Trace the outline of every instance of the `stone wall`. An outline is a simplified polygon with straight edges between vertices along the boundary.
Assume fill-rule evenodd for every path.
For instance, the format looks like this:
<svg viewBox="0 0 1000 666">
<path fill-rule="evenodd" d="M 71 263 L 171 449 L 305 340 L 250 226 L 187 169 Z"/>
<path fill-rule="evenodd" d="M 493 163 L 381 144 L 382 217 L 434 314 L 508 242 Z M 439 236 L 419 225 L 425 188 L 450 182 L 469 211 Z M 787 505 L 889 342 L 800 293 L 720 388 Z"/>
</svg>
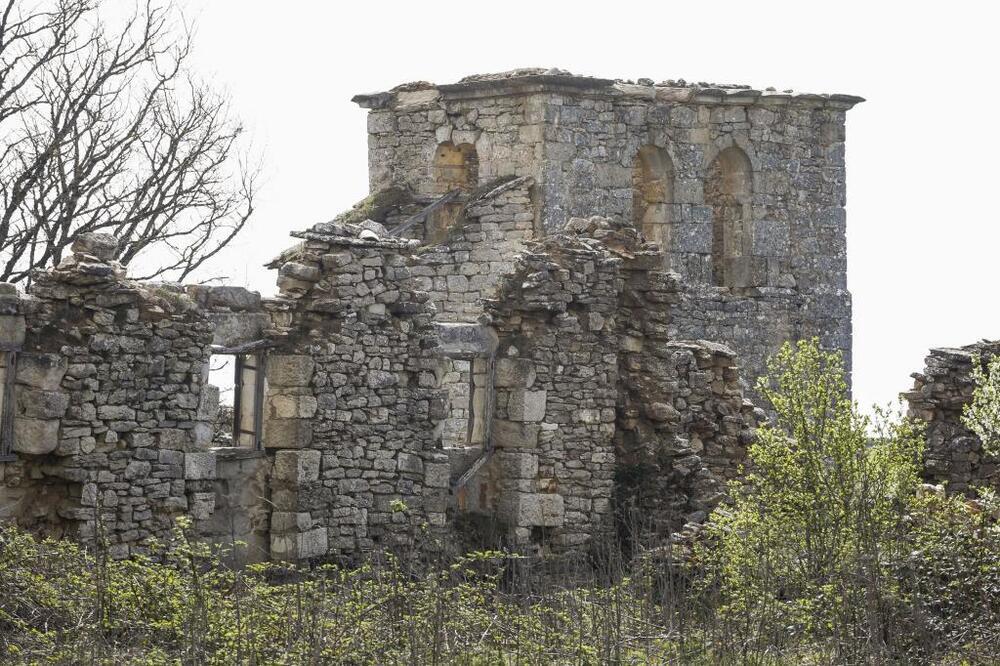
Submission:
<svg viewBox="0 0 1000 666">
<path fill-rule="evenodd" d="M 383 545 L 408 545 L 423 524 L 444 526 L 449 476 L 448 457 L 436 447 L 435 426 L 444 416 L 445 393 L 439 389 L 439 361 L 434 355 L 435 342 L 427 293 L 414 289 L 405 257 L 417 242 L 353 232 L 338 224 L 320 224 L 298 235 L 305 240 L 273 263 L 278 268 L 280 296 L 289 303 L 289 321 L 279 354 L 270 354 L 268 370 L 269 387 L 282 386 L 281 396 L 272 398 L 264 445 L 283 449 L 275 453 L 271 555 L 291 559 L 362 552 Z"/>
<path fill-rule="evenodd" d="M 447 234 L 441 243 L 425 245 L 418 250 L 418 259 L 410 269 L 419 288 L 428 292 L 436 309 L 435 320 L 440 321 L 457 321 L 474 322 L 483 311 L 481 300 L 494 297 L 501 279 L 513 269 L 513 260 L 534 236 L 535 213 L 531 200 L 532 178 L 502 179 L 486 186 L 468 202 L 458 219 L 447 230 Z"/>
<path fill-rule="evenodd" d="M 493 439 L 497 452 L 497 515 L 512 528 L 517 543 L 543 542 L 563 551 L 584 544 L 611 528 L 611 500 L 615 461 L 613 443 L 617 379 L 615 312 L 618 295 L 618 271 L 621 260 L 597 245 L 592 247 L 571 235 L 550 236 L 523 255 L 489 310 L 499 338 L 496 383 L 497 392 Z"/>
<path fill-rule="evenodd" d="M 3 465 L 0 503 L 4 516 L 45 533 L 91 539 L 100 534 L 116 557 L 147 550 L 149 538 L 168 539 L 175 517 L 186 514 L 201 520 L 214 511 L 215 456 L 208 451 L 214 396 L 206 390 L 204 373 L 212 340 L 212 324 L 181 291 L 165 286 L 141 285 L 125 281 L 105 245 L 77 241 L 74 254 L 52 273 L 37 275 L 28 297 L 19 302 L 26 330 L 17 358 L 13 444 L 16 460 Z"/>
<path fill-rule="evenodd" d="M 978 357 L 984 364 L 1000 351 L 1000 342 L 985 341 L 958 348 L 944 348 L 932 349 L 926 358 L 924 371 L 913 374 L 914 385 L 911 391 L 902 394 L 909 404 L 909 416 L 926 422 L 926 444 L 924 464 L 924 478 L 933 483 L 945 483 L 949 492 L 972 494 L 976 486 L 984 486 L 1000 489 L 1000 462 L 984 453 L 980 439 L 963 425 L 961 419 L 964 406 L 971 401 L 975 385 L 971 375 L 974 360 Z"/>
<path fill-rule="evenodd" d="M 618 319 L 623 323 L 619 359 L 621 386 L 615 438 L 617 463 L 616 480 L 616 502 L 620 524 L 632 539 L 641 534 L 658 536 L 678 530 L 683 524 L 702 521 L 725 493 L 725 482 L 737 478 L 755 427 L 764 416 L 744 396 L 736 354 L 729 347 L 705 341 L 686 341 L 679 336 L 675 318 L 691 306 L 675 274 L 648 268 L 659 261 L 647 254 L 634 257 L 625 263 L 625 286 Z"/>
</svg>

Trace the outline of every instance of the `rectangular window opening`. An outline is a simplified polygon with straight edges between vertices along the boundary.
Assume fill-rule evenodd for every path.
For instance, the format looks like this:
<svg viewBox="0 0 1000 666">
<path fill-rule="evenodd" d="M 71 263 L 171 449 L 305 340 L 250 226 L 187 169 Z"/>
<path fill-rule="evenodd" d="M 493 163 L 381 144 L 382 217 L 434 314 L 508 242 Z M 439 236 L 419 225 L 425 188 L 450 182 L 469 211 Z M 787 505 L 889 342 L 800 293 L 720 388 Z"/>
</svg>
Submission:
<svg viewBox="0 0 1000 666">
<path fill-rule="evenodd" d="M 209 382 L 219 388 L 219 413 L 216 424 L 215 445 L 228 446 L 258 450 L 262 449 L 262 419 L 263 411 L 265 354 L 232 354 L 216 353 L 211 356 Z"/>
</svg>

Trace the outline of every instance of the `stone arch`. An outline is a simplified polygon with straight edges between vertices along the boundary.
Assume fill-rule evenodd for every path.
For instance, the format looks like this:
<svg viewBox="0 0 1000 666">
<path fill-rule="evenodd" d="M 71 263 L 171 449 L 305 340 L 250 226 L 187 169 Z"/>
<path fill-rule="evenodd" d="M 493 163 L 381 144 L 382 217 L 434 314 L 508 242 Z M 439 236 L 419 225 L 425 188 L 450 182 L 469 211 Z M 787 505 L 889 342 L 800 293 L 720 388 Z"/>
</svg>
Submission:
<svg viewBox="0 0 1000 666">
<path fill-rule="evenodd" d="M 752 282 L 750 257 L 752 244 L 752 232 L 753 167 L 750 158 L 739 146 L 732 144 L 718 152 L 707 168 L 705 183 L 705 201 L 712 211 L 712 267 L 713 283 L 719 286 L 734 287 L 750 286 Z"/>
<path fill-rule="evenodd" d="M 639 149 L 633 169 L 633 220 L 635 225 L 649 240 L 658 244 L 664 253 L 668 252 L 670 215 L 673 201 L 674 170 L 672 161 L 666 149 L 653 145 L 647 145 Z"/>
<path fill-rule="evenodd" d="M 441 196 L 455 190 L 465 193 L 473 191 L 478 186 L 479 167 L 478 156 L 475 146 L 470 143 L 460 143 L 456 145 L 449 140 L 438 145 L 435 151 L 432 163 L 432 190 L 435 195 Z M 425 241 L 432 243 L 442 242 L 447 236 L 448 230 L 461 214 L 463 203 L 459 201 L 452 201 L 436 209 L 426 220 Z"/>
<path fill-rule="evenodd" d="M 435 193 L 442 195 L 452 190 L 471 191 L 478 185 L 479 162 L 475 146 L 469 143 L 453 144 L 450 140 L 438 145 L 435 151 L 432 166 L 432 174 Z"/>
</svg>

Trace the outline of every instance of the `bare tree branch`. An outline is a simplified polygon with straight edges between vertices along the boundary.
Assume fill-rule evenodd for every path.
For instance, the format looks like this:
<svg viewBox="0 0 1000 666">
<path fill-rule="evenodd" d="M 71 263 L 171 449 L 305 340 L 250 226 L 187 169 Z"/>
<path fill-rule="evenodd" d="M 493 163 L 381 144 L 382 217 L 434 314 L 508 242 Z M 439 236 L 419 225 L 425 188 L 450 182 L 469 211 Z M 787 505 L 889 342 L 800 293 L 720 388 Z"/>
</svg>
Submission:
<svg viewBox="0 0 1000 666">
<path fill-rule="evenodd" d="M 120 27 L 112 30 L 100 21 L 100 0 L 41 0 L 35 8 L 21 9 L 20 0 L 0 0 L 0 281 L 26 280 L 32 270 L 56 265 L 76 235 L 84 231 L 113 233 L 120 239 L 120 261 L 132 266 L 133 276 L 184 279 L 223 249 L 243 228 L 253 212 L 258 170 L 243 152 L 243 127 L 232 118 L 226 99 L 192 76 L 186 65 L 191 49 L 190 32 L 173 10 L 149 0 Z"/>
</svg>

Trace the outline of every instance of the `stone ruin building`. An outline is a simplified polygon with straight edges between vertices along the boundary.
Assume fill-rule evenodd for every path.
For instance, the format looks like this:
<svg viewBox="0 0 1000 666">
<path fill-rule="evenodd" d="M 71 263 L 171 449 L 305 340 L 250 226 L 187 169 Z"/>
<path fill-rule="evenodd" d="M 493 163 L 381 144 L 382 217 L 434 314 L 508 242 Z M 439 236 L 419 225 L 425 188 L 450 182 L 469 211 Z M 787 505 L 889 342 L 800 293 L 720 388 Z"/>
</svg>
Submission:
<svg viewBox="0 0 1000 666">
<path fill-rule="evenodd" d="M 914 382 L 912 390 L 902 395 L 909 405 L 909 416 L 926 422 L 926 446 L 924 458 L 924 479 L 935 484 L 942 484 L 950 492 L 974 495 L 979 487 L 984 487 L 1000 491 L 1000 461 L 984 453 L 981 440 L 962 424 L 963 409 L 972 399 L 975 383 L 971 375 L 975 363 L 981 363 L 984 369 L 990 360 L 1000 352 L 1000 341 L 983 341 L 959 348 L 939 348 L 931 350 L 925 361 L 926 365 L 923 371 L 912 375 Z"/>
<path fill-rule="evenodd" d="M 785 340 L 813 336 L 851 356 L 851 302 L 846 287 L 844 129 L 846 112 L 862 99 L 672 81 L 634 83 L 571 75 L 559 70 L 520 70 L 442 85 L 418 82 L 353 99 L 368 112 L 370 196 L 334 220 L 291 233 L 298 242 L 275 259 L 278 293 L 268 299 L 242 288 L 131 282 L 116 262 L 114 238 L 84 234 L 56 270 L 35 275 L 27 295 L 8 285 L 0 293 L 0 376 L 3 380 L 0 462 L 0 517 L 43 534 L 104 541 L 118 558 L 147 550 L 150 538 L 167 539 L 175 518 L 186 514 L 206 540 L 245 542 L 249 559 L 351 558 L 382 547 L 410 545 L 432 534 L 460 543 L 485 525 L 508 546 L 555 553 L 582 551 L 635 515 L 650 533 L 672 532 L 704 519 L 736 473 L 761 412 L 750 400 L 765 358 Z M 233 415 L 220 419 L 219 390 L 209 383 L 209 367 L 222 356 L 235 366 Z"/>
</svg>

